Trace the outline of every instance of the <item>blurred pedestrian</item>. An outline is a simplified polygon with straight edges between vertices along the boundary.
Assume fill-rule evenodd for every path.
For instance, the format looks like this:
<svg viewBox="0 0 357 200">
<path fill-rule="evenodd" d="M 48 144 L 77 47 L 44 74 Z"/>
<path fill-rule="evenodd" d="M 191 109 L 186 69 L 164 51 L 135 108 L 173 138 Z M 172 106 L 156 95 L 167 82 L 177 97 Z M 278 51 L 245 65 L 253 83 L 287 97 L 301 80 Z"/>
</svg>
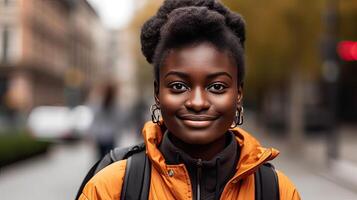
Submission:
<svg viewBox="0 0 357 200">
<path fill-rule="evenodd" d="M 100 158 L 102 157 L 112 149 L 113 149 L 115 145 L 116 137 L 120 131 L 122 127 L 120 126 L 122 125 L 121 121 L 122 117 L 119 108 L 117 104 L 117 87 L 111 83 L 107 83 L 102 90 L 101 102 L 97 105 L 94 105 L 92 109 L 93 109 L 94 116 L 93 121 L 89 129 L 89 131 L 94 140 L 96 144 L 97 151 Z"/>
<path fill-rule="evenodd" d="M 140 97 L 138 101 L 135 104 L 133 108 L 133 110 L 131 118 L 130 118 L 133 124 L 134 129 L 136 132 L 136 136 L 141 138 L 141 131 L 143 126 L 147 120 L 146 115 L 147 117 L 147 113 L 148 107 L 144 98 L 142 97 Z"/>
<path fill-rule="evenodd" d="M 134 156 L 109 165 L 94 176 L 85 187 L 80 198 L 81 200 L 124 199 L 131 195 L 136 195 L 142 199 L 194 199 L 198 200 L 239 199 L 300 200 L 299 195 L 295 187 L 285 175 L 265 163 L 273 159 L 278 155 L 278 151 L 272 148 L 263 148 L 251 134 L 236 126 L 243 124 L 243 108 L 242 104 L 243 92 L 245 24 L 241 16 L 232 12 L 216 0 L 166 0 L 155 15 L 142 26 L 141 38 L 142 50 L 148 61 L 153 64 L 155 69 L 154 92 L 155 103 L 152 107 L 152 121 L 145 124 L 143 134 L 146 147 L 143 151 L 150 162 L 151 170 L 144 170 L 145 174 L 141 171 L 134 176 L 125 170 L 137 169 L 148 162 L 135 162 Z M 139 178 L 150 175 L 150 182 L 145 185 L 140 180 L 132 187 L 130 177 Z M 138 195 L 131 192 L 141 186 Z M 132 151 L 138 155 L 139 146 Z"/>
</svg>

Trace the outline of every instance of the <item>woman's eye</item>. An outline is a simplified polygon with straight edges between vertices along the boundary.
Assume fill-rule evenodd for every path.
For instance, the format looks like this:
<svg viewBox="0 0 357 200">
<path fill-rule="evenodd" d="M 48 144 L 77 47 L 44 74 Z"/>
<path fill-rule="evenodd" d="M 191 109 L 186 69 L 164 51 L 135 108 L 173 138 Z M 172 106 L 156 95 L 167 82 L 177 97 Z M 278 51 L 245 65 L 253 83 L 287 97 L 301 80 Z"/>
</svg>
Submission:
<svg viewBox="0 0 357 200">
<path fill-rule="evenodd" d="M 219 83 L 215 83 L 208 87 L 208 90 L 215 93 L 220 93 L 224 92 L 224 89 L 228 88 L 224 85 Z"/>
<path fill-rule="evenodd" d="M 181 83 L 174 83 L 169 86 L 176 92 L 182 92 L 187 90 L 188 88 L 188 87 Z"/>
</svg>

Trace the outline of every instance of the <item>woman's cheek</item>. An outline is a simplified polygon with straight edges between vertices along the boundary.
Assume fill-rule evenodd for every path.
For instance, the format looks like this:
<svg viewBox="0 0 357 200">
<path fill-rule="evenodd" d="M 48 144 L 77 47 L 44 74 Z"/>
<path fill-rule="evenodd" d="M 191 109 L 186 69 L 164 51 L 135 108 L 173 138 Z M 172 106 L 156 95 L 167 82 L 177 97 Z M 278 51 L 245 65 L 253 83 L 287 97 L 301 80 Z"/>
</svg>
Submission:
<svg viewBox="0 0 357 200">
<path fill-rule="evenodd" d="M 175 111 L 179 109 L 184 103 L 184 95 L 182 94 L 174 94 L 167 90 L 163 90 L 163 91 L 160 96 L 160 107 L 161 111 L 167 114 L 169 114 L 174 115 Z"/>
<path fill-rule="evenodd" d="M 218 95 L 211 99 L 212 104 L 215 105 L 216 110 L 221 113 L 230 113 L 230 112 L 234 113 L 235 112 L 236 104 L 235 96 L 226 94 L 228 95 L 222 94 L 224 95 Z"/>
</svg>

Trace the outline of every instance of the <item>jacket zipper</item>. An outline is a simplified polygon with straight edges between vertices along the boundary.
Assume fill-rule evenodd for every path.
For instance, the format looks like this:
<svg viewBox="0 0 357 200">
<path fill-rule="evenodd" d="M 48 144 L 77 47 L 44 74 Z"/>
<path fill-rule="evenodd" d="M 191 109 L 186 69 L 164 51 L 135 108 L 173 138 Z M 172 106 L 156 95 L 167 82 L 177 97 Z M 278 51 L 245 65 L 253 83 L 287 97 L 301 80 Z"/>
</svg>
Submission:
<svg viewBox="0 0 357 200">
<path fill-rule="evenodd" d="M 200 192 L 201 187 L 200 185 L 202 173 L 202 159 L 198 159 L 196 165 L 197 163 L 197 171 L 196 182 L 197 186 L 196 195 L 196 200 L 200 200 L 201 199 L 200 196 L 201 190 Z"/>
</svg>

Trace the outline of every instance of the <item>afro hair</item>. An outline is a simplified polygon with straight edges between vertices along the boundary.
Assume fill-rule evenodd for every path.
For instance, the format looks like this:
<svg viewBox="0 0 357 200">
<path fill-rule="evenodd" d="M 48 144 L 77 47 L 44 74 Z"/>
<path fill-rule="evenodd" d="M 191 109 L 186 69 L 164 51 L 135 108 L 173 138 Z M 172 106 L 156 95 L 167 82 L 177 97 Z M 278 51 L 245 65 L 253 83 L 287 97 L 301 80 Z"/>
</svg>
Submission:
<svg viewBox="0 0 357 200">
<path fill-rule="evenodd" d="M 166 0 L 155 15 L 148 20 L 143 26 L 141 32 L 141 41 L 142 51 L 148 62 L 154 65 L 155 79 L 158 80 L 160 67 L 169 50 L 200 43 L 205 42 L 211 43 L 220 50 L 227 50 L 232 58 L 234 59 L 238 68 L 238 77 L 239 83 L 243 83 L 244 73 L 244 53 L 245 29 L 245 25 L 244 21 L 240 15 L 231 11 L 216 0 Z"/>
</svg>

